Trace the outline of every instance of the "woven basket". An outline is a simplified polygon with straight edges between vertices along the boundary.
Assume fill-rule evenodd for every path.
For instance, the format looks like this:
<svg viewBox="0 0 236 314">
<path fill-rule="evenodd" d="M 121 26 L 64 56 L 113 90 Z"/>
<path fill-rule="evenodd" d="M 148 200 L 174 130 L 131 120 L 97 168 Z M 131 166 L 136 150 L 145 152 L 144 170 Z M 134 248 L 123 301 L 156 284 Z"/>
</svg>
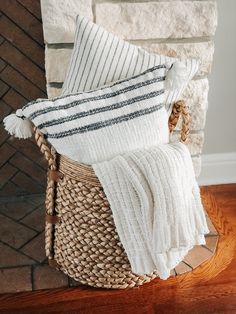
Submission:
<svg viewBox="0 0 236 314">
<path fill-rule="evenodd" d="M 49 165 L 46 195 L 46 215 L 45 242 L 46 254 L 50 265 L 60 270 L 81 283 L 95 287 L 124 289 L 141 285 L 148 282 L 157 277 L 156 273 L 142 276 L 132 273 L 128 258 L 120 241 L 115 227 L 110 207 L 99 181 L 91 167 L 71 160 L 63 156 L 58 155 L 52 147 L 50 148 L 39 129 L 35 129 L 35 137 L 37 144 L 47 160 Z M 171 133 L 176 125 L 180 115 L 182 115 L 182 119 L 181 142 L 186 143 L 189 131 L 189 111 L 184 101 L 178 101 L 174 106 L 169 121 L 169 129 Z"/>
</svg>

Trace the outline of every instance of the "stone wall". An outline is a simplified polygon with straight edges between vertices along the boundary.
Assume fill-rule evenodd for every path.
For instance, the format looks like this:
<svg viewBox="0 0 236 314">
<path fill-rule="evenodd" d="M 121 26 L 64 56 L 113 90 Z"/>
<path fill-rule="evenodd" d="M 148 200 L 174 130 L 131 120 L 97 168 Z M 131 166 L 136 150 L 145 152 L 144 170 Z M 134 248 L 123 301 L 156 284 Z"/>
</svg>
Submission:
<svg viewBox="0 0 236 314">
<path fill-rule="evenodd" d="M 156 53 L 160 53 L 176 57 L 198 57 L 201 61 L 200 69 L 184 93 L 183 97 L 188 103 L 190 107 L 192 118 L 190 140 L 188 145 L 193 159 L 196 175 L 200 175 L 201 163 L 201 154 L 204 141 L 204 129 L 208 104 L 208 92 L 209 88 L 208 79 L 213 59 L 214 47 L 213 38 L 217 23 L 216 1 L 197 1 L 193 0 L 183 1 L 168 0 L 164 1 L 142 0 L 130 0 L 126 1 L 116 0 L 41 0 L 44 35 L 46 45 L 45 58 L 48 97 L 52 97 L 60 94 L 62 84 L 64 80 L 66 71 L 73 46 L 75 27 L 75 18 L 77 14 L 81 14 L 133 44 L 141 45 L 144 49 Z M 179 124 L 173 138 L 175 139 L 179 134 Z"/>
</svg>

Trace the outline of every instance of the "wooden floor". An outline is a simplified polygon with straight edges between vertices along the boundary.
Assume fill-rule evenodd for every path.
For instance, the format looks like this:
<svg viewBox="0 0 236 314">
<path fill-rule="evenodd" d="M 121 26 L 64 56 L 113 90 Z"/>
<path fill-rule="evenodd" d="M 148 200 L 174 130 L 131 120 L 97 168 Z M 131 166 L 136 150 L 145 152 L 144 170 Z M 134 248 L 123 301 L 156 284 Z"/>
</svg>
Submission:
<svg viewBox="0 0 236 314">
<path fill-rule="evenodd" d="M 150 283 L 138 288 L 127 290 L 106 290 L 91 288 L 83 286 L 72 288 L 52 290 L 43 290 L 35 292 L 27 292 L 15 294 L 6 294 L 0 296 L 0 313 L 50 313 L 111 314 L 131 314 L 178 313 L 205 314 L 210 313 L 215 314 L 220 313 L 224 314 L 231 313 L 236 313 L 236 258 L 235 254 L 236 242 L 236 183 L 231 185 L 211 186 L 202 188 L 202 197 L 207 211 L 220 235 L 218 246 L 215 254 L 212 258 L 190 273 L 168 279 L 167 281 L 155 280 Z"/>
</svg>

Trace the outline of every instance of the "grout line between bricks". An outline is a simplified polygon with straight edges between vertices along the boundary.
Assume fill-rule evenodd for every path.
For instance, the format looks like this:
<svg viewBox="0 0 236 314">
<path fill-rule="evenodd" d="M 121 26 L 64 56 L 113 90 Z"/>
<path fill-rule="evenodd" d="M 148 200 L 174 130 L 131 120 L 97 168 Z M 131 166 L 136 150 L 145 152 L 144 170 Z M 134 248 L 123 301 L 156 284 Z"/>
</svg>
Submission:
<svg viewBox="0 0 236 314">
<path fill-rule="evenodd" d="M 3 15 L 8 19 L 17 27 L 26 35 L 38 45 L 42 48 L 44 47 L 44 46 L 43 42 L 42 44 L 40 43 L 33 37 L 28 33 L 18 24 L 13 20 L 12 20 L 11 16 L 10 16 L 4 12 L 2 10 Z M 22 7 L 25 9 L 25 8 L 23 5 Z"/>
<path fill-rule="evenodd" d="M 29 267 L 33 265 L 31 264 L 24 264 L 22 265 L 9 266 L 5 266 L 1 267 L 0 265 L 0 270 L 11 269 L 20 268 Z"/>
<path fill-rule="evenodd" d="M 0 243 L 2 243 L 15 251 L 25 256 L 33 261 L 37 264 L 39 264 L 41 263 L 32 257 L 21 251 L 16 248 L 13 247 L 7 243 L 2 240 L 0 240 Z M 16 267 L 18 267 L 17 265 Z"/>
<path fill-rule="evenodd" d="M 21 218 L 18 220 L 16 221 L 20 221 L 24 219 L 28 216 L 32 214 L 34 211 L 39 210 L 39 208 L 43 205 L 41 204 L 37 206 L 36 204 L 36 207 L 34 209 L 27 213 Z M 33 228 L 35 231 L 39 231 L 37 230 Z"/>
<path fill-rule="evenodd" d="M 21 174 L 21 172 L 25 175 L 30 179 L 41 188 L 42 188 L 46 189 L 45 185 L 42 183 L 41 185 L 39 182 L 39 181 L 34 180 L 30 175 L 24 172 L 24 171 L 18 168 L 16 168 L 20 170 L 19 171 L 18 173 L 20 172 Z M 45 177 L 45 183 L 46 185 L 46 175 Z M 14 178 L 17 174 L 14 174 L 16 175 L 12 178 L 14 179 Z M 8 161 L 9 160 L 5 161 L 8 162 Z M 27 194 L 26 192 L 25 194 Z"/>
<path fill-rule="evenodd" d="M 7 84 L 1 76 L 0 75 L 0 80 L 4 82 L 4 85 L 5 83 L 8 87 L 8 90 L 7 88 L 6 92 L 3 93 L 1 97 L 2 100 L 4 97 L 8 92 L 11 88 L 11 87 L 8 83 Z M 5 68 L 9 65 L 7 63 L 7 66 Z"/>
<path fill-rule="evenodd" d="M 11 89 L 22 96 L 25 100 L 26 99 L 26 103 L 30 101 L 30 99 L 26 98 L 27 97 L 21 93 L 21 92 L 17 90 L 12 86 L 10 86 L 10 90 Z M 1 80 L 5 82 L 4 83 L 8 85 L 9 87 L 9 84 L 8 83 L 4 81 L 4 79 L 0 77 Z M 12 109 L 14 112 L 15 109 L 9 104 L 5 101 Z M 6 65 L 9 66 L 9 64 Z"/>
<path fill-rule="evenodd" d="M 44 172 L 45 170 L 45 174 L 47 171 L 47 167 L 46 169 L 44 168 L 34 160 L 30 158 L 31 157 L 27 155 L 13 145 L 9 139 L 9 138 L 4 142 L 7 142 L 10 146 L 16 150 L 16 153 L 21 153 L 21 154 L 32 162 L 37 164 L 37 166 L 39 166 Z M 20 170 L 19 168 L 14 165 L 14 164 L 10 162 L 10 161 L 9 159 L 9 163 L 16 168 Z M 42 158 L 40 150 L 38 149 L 39 154 L 39 158 Z M 13 157 L 12 155 L 11 159 Z"/>
<path fill-rule="evenodd" d="M 191 268 L 192 271 L 193 269 L 193 267 L 191 265 L 184 261 L 182 261 L 183 263 L 187 265 L 187 266 Z"/>
<path fill-rule="evenodd" d="M 35 269 L 34 265 L 31 265 L 31 277 L 30 275 L 31 279 L 31 284 L 33 292 L 35 290 L 34 287 L 34 267 Z"/>
<path fill-rule="evenodd" d="M 42 24 L 42 18 L 38 18 L 35 14 L 28 9 L 29 8 L 17 0 L 18 3 L 22 6 L 33 16 Z M 41 13 L 41 9 L 40 7 L 40 11 Z"/>
<path fill-rule="evenodd" d="M 214 251 L 213 251 L 205 245 L 201 245 L 202 247 L 206 249 L 212 253 L 214 253 Z"/>
<path fill-rule="evenodd" d="M 25 201 L 23 200 L 31 201 L 29 200 L 35 197 L 39 197 L 43 199 L 43 200 L 42 204 L 39 205 L 43 205 L 44 204 L 45 194 L 46 193 L 38 193 L 40 194 L 33 193 L 29 193 L 24 195 L 12 196 L 9 200 L 9 197 L 7 196 L 0 196 L 0 203 L 8 203 L 15 202 L 19 200 L 20 197 L 21 201 Z"/>
<path fill-rule="evenodd" d="M 29 229 L 33 231 L 35 231 L 38 233 L 34 236 L 32 236 L 34 237 L 30 239 L 32 240 L 34 238 L 42 232 L 43 231 L 37 231 L 31 227 L 25 224 L 19 220 L 17 221 L 11 217 L 7 215 L 3 212 L 0 212 L 0 215 L 2 215 L 7 218 L 14 222 L 15 223 L 22 225 L 23 227 L 27 227 Z M 30 242 L 30 240 L 28 241 L 18 248 L 19 249 L 21 249 L 23 246 L 29 242 Z"/>
<path fill-rule="evenodd" d="M 5 62 L 3 58 L 0 58 L 0 60 L 2 60 L 5 64 L 1 71 L 1 72 L 6 68 L 8 64 L 7 65 L 6 60 Z M 3 41 L 0 45 L 1 46 L 5 41 Z M 1 97 L 2 99 L 2 96 Z"/>
<path fill-rule="evenodd" d="M 28 55 L 26 54 L 21 50 L 19 48 L 13 41 L 10 41 L 4 37 L 5 40 L 11 44 L 26 57 L 31 60 L 31 62 L 44 72 L 45 72 L 45 68 L 44 66 L 42 67 L 37 63 L 35 62 L 37 61 L 32 60 L 32 58 Z M 43 47 L 40 47 L 40 49 L 44 49 L 44 45 Z"/>
<path fill-rule="evenodd" d="M 0 191 L 4 189 L 8 182 L 9 182 L 15 186 L 16 188 L 16 190 L 18 186 L 13 182 L 11 180 L 17 173 L 19 173 L 19 171 L 17 171 L 12 177 L 12 178 L 10 179 L 6 182 L 5 182 L 3 186 L 2 185 Z M 7 162 L 7 161 L 3 164 L 5 165 Z M 2 198 L 1 196 L 0 199 Z"/>
<path fill-rule="evenodd" d="M 40 232 L 36 231 L 37 232 L 35 235 L 22 245 L 19 247 L 18 246 L 18 250 L 21 250 L 23 248 L 33 240 L 39 236 L 40 234 L 44 232 L 44 230 Z M 33 228 L 29 228 L 33 231 L 35 231 Z M 28 227 L 28 226 L 23 224 L 23 226 Z"/>
<path fill-rule="evenodd" d="M 6 65 L 12 68 L 17 72 L 25 79 L 29 82 L 35 87 L 37 88 L 45 94 L 46 92 L 46 90 L 44 90 L 33 82 L 21 72 L 18 72 L 20 71 L 6 60 L 4 58 L 4 61 L 8 64 Z M 1 77 L 2 80 L 6 83 L 4 80 L 5 79 Z"/>
</svg>

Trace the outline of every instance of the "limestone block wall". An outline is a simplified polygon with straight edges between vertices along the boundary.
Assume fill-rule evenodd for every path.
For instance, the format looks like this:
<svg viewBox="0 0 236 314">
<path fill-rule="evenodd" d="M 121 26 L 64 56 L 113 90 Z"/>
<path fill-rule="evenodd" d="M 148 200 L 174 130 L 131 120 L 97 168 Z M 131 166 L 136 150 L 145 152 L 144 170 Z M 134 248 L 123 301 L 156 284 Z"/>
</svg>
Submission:
<svg viewBox="0 0 236 314">
<path fill-rule="evenodd" d="M 75 19 L 77 14 L 83 15 L 117 35 L 133 44 L 136 44 L 151 52 L 177 57 L 197 57 L 202 61 L 199 71 L 190 83 L 184 93 L 183 97 L 189 104 L 192 118 L 190 140 L 188 145 L 193 159 L 196 175 L 200 175 L 201 165 L 201 154 L 204 141 L 204 129 L 208 104 L 208 92 L 209 88 L 208 77 L 213 62 L 214 44 L 213 39 L 217 24 L 217 12 L 216 1 L 203 0 L 199 1 L 191 0 L 186 1 L 164 0 L 94 0 L 41 0 L 44 37 L 46 45 L 45 56 L 47 87 L 48 98 L 53 97 L 60 94 L 72 50 L 75 30 Z M 174 139 L 179 135 L 180 122 L 172 138 Z"/>
</svg>

